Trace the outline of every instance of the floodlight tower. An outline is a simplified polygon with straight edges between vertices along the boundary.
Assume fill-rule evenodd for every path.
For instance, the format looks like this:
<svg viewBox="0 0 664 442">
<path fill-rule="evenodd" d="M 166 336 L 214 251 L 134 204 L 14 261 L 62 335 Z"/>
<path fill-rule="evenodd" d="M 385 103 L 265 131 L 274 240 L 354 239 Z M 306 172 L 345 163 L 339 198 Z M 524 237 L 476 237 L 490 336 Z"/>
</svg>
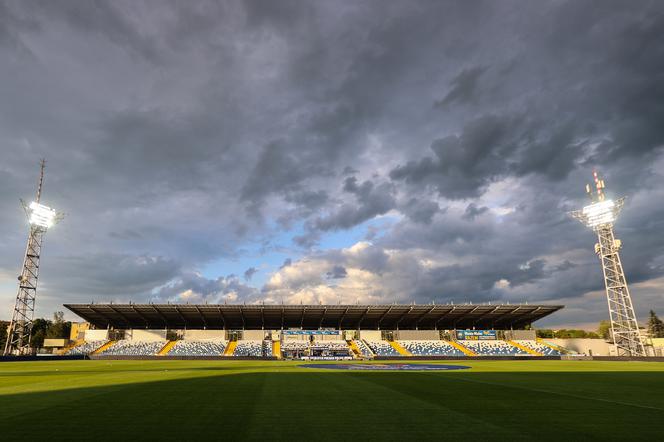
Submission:
<svg viewBox="0 0 664 442">
<path fill-rule="evenodd" d="M 598 241 L 595 245 L 595 252 L 598 256 L 602 265 L 613 339 L 618 356 L 646 356 L 644 345 L 641 338 L 635 313 L 620 258 L 619 252 L 622 242 L 614 237 L 613 224 L 624 204 L 624 198 L 620 198 L 615 201 L 605 198 L 604 190 L 605 186 L 604 181 L 598 177 L 598 173 L 594 170 L 594 187 L 586 184 L 586 191 L 591 199 L 592 203 L 580 210 L 569 213 L 575 218 L 594 230 L 598 236 Z"/>
<path fill-rule="evenodd" d="M 48 229 L 58 220 L 59 216 L 53 209 L 40 204 L 44 174 L 45 160 L 40 161 L 40 177 L 36 196 L 36 200 L 27 205 L 23 200 L 21 202 L 28 218 L 30 225 L 29 235 L 21 273 L 18 278 L 19 286 L 14 309 L 3 354 L 8 355 L 12 354 L 19 355 L 30 353 L 30 338 L 33 322 L 34 311 L 42 245 L 44 235 Z"/>
</svg>

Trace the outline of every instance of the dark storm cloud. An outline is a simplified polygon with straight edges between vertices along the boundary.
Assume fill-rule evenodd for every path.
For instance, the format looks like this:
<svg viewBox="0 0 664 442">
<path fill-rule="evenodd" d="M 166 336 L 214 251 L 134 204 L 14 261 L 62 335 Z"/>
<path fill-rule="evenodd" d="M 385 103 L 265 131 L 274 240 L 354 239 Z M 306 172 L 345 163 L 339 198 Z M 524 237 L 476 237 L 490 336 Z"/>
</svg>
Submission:
<svg viewBox="0 0 664 442">
<path fill-rule="evenodd" d="M 290 258 L 286 258 L 283 263 L 280 267 L 280 269 L 282 269 L 291 265 L 292 265 L 292 259 Z"/>
<path fill-rule="evenodd" d="M 400 210 L 411 220 L 416 223 L 426 224 L 430 224 L 434 215 L 440 211 L 440 207 L 438 203 L 434 201 L 423 200 L 415 198 L 410 198 L 405 204 L 400 207 Z"/>
<path fill-rule="evenodd" d="M 610 192 L 630 197 L 615 230 L 624 243 L 624 264 L 636 298 L 641 284 L 655 284 L 664 273 L 661 235 L 664 127 L 664 8 L 658 2 L 427 2 L 216 2 L 0 1 L 0 150 L 0 226 L 0 293 L 8 306 L 15 296 L 15 277 L 27 232 L 16 198 L 33 195 L 37 160 L 48 157 L 45 201 L 69 215 L 47 236 L 41 285 L 44 315 L 67 300 L 171 300 L 181 302 L 229 302 L 289 299 L 295 302 L 332 299 L 326 276 L 354 302 L 570 301 L 576 310 L 597 304 L 583 296 L 602 288 L 601 273 L 592 250 L 593 234 L 564 213 L 584 205 L 583 188 L 594 165 L 604 172 Z M 200 270 L 217 261 L 242 256 L 246 249 L 268 241 L 292 256 L 257 289 L 240 275 L 201 276 Z M 387 214 L 392 223 L 366 228 L 371 243 L 320 250 L 315 248 L 331 231 L 338 235 Z M 664 308 L 650 287 L 646 300 L 660 304 L 636 308 Z M 265 268 L 260 258 L 243 268 Z M 588 316 L 602 320 L 604 311 Z M 291 241 L 302 249 L 289 250 Z"/>
<path fill-rule="evenodd" d="M 463 218 L 467 220 L 472 220 L 481 215 L 485 213 L 489 210 L 487 206 L 477 207 L 476 203 L 472 203 L 467 206 L 463 215 Z"/>
<path fill-rule="evenodd" d="M 356 199 L 356 203 L 344 203 L 335 210 L 328 214 L 315 219 L 310 227 L 318 231 L 326 231 L 351 228 L 356 225 L 380 215 L 384 214 L 395 207 L 396 201 L 394 197 L 394 189 L 392 185 L 388 183 L 381 183 L 376 185 L 371 181 L 367 180 L 358 185 L 355 176 L 344 180 L 344 191 L 355 195 Z"/>
<path fill-rule="evenodd" d="M 319 241 L 321 236 L 319 232 L 309 229 L 304 234 L 293 236 L 293 242 L 298 246 L 307 249 L 311 248 L 316 245 Z"/>
<path fill-rule="evenodd" d="M 312 210 L 318 209 L 326 204 L 329 198 L 327 192 L 322 190 L 317 191 L 305 190 L 299 190 L 286 195 L 285 200 Z"/>
<path fill-rule="evenodd" d="M 451 82 L 451 89 L 441 101 L 435 103 L 435 106 L 443 107 L 452 103 L 456 103 L 463 104 L 472 100 L 477 88 L 479 78 L 486 70 L 486 68 L 478 66 L 473 68 L 465 69 L 456 76 Z"/>
<path fill-rule="evenodd" d="M 329 172 L 322 166 L 315 166 L 313 161 L 308 161 L 306 152 L 299 156 L 285 140 L 271 142 L 262 148 L 256 164 L 242 190 L 242 198 L 250 201 L 257 202 L 267 195 L 291 189 L 309 176 L 317 174 L 323 174 Z"/>
<path fill-rule="evenodd" d="M 153 289 L 168 282 L 179 275 L 181 271 L 180 263 L 161 257 L 122 255 L 110 254 L 96 254 L 77 256 L 62 256 L 52 260 L 45 279 L 45 284 L 60 293 L 65 294 L 73 299 L 88 302 L 93 298 L 99 296 L 105 300 L 137 300 L 149 293 Z"/>
<path fill-rule="evenodd" d="M 250 281 L 253 277 L 259 270 L 258 269 L 254 267 L 251 267 L 244 272 L 244 277 L 245 281 Z"/>
<path fill-rule="evenodd" d="M 326 277 L 330 279 L 341 279 L 346 277 L 347 275 L 347 271 L 344 266 L 335 265 L 331 270 L 326 273 Z"/>
<path fill-rule="evenodd" d="M 477 119 L 465 126 L 460 136 L 453 135 L 434 141 L 431 146 L 435 157 L 426 157 L 418 161 L 412 161 L 391 171 L 389 176 L 395 180 L 402 180 L 414 185 L 432 185 L 441 195 L 451 198 L 467 198 L 479 195 L 493 179 L 497 178 L 506 172 L 507 166 L 506 159 L 517 146 L 514 139 L 507 138 L 508 134 L 515 129 L 517 122 L 508 117 L 489 115 Z"/>
<path fill-rule="evenodd" d="M 240 300 L 253 300 L 258 294 L 257 290 L 242 283 L 239 277 L 233 275 L 221 276 L 215 279 L 207 279 L 196 273 L 185 272 L 176 279 L 158 289 L 151 295 L 151 299 L 155 302 L 163 302 L 167 300 L 174 300 L 177 302 L 206 303 L 214 303 L 237 302 Z"/>
</svg>

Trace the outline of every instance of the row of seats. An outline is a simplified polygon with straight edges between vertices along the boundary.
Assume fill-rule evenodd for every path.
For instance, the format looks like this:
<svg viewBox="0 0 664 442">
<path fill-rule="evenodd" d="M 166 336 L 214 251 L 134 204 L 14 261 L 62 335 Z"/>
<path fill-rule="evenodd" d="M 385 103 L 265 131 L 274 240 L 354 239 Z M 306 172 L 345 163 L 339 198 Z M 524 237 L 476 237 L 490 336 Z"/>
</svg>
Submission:
<svg viewBox="0 0 664 442">
<path fill-rule="evenodd" d="M 411 340 L 407 341 L 399 341 L 400 344 L 408 351 L 412 354 L 418 356 L 463 356 L 464 353 L 446 341 L 436 340 Z"/>
<path fill-rule="evenodd" d="M 147 342 L 127 340 L 120 340 L 100 353 L 102 355 L 133 356 L 149 356 L 157 354 L 165 345 L 167 341 L 155 341 Z"/>
<path fill-rule="evenodd" d="M 206 341 L 194 341 L 178 340 L 168 353 L 169 356 L 218 356 L 223 355 L 226 347 L 226 342 Z"/>
<path fill-rule="evenodd" d="M 392 346 L 389 342 L 385 341 L 364 341 L 371 349 L 375 355 L 380 356 L 401 356 Z"/>
<path fill-rule="evenodd" d="M 298 340 L 294 340 L 292 341 L 284 341 L 281 345 L 282 352 L 283 351 L 303 351 L 307 349 L 309 344 L 305 341 Z"/>
<path fill-rule="evenodd" d="M 369 347 L 363 340 L 359 339 L 358 340 L 354 340 L 362 356 L 367 357 L 372 357 L 373 353 Z"/>
<path fill-rule="evenodd" d="M 563 354 L 554 348 L 548 346 L 536 341 L 528 340 L 515 340 L 515 342 L 523 346 L 540 353 L 545 356 L 559 356 Z"/>
<path fill-rule="evenodd" d="M 237 346 L 233 354 L 234 356 L 247 357 L 259 357 L 264 356 L 264 341 L 238 341 Z M 271 356 L 271 350 L 270 353 Z"/>
<path fill-rule="evenodd" d="M 397 342 L 414 356 L 464 356 L 462 352 L 447 341 L 439 340 L 402 340 Z M 169 356 L 223 356 L 227 344 L 222 341 L 193 341 L 179 340 L 169 351 Z M 480 356 L 505 356 L 528 355 L 531 354 L 502 340 L 460 340 L 459 343 Z M 146 342 L 126 340 L 120 340 L 99 354 L 104 355 L 133 356 L 146 356 L 155 355 L 163 348 L 167 341 Z M 309 348 L 337 352 L 349 349 L 347 342 L 340 340 L 307 342 L 299 340 L 284 341 L 281 346 L 282 351 L 291 352 L 299 351 L 303 352 Z M 364 357 L 380 356 L 401 356 L 388 341 L 371 341 L 359 339 L 354 342 Z M 272 356 L 272 341 L 239 341 L 233 355 L 238 356 L 265 357 Z M 562 352 L 534 340 L 514 340 L 515 343 L 546 356 L 560 356 Z M 71 355 L 90 354 L 104 345 L 108 341 L 90 341 L 69 350 L 66 354 Z"/>
<path fill-rule="evenodd" d="M 272 341 L 270 340 L 264 340 L 262 345 L 263 351 L 263 356 L 266 357 L 270 357 L 273 355 L 272 350 Z"/>
<path fill-rule="evenodd" d="M 93 352 L 109 341 L 101 340 L 99 341 L 92 341 L 86 342 L 73 348 L 69 350 L 64 354 L 68 355 L 87 355 Z"/>
<path fill-rule="evenodd" d="M 340 351 L 348 351 L 349 349 L 347 342 L 342 340 L 331 340 L 327 341 L 315 341 L 309 346 L 312 348 L 329 350 Z"/>
<path fill-rule="evenodd" d="M 501 340 L 460 340 L 458 342 L 478 355 L 487 356 L 504 356 L 525 355 L 529 355 L 529 353 L 506 342 Z"/>
</svg>

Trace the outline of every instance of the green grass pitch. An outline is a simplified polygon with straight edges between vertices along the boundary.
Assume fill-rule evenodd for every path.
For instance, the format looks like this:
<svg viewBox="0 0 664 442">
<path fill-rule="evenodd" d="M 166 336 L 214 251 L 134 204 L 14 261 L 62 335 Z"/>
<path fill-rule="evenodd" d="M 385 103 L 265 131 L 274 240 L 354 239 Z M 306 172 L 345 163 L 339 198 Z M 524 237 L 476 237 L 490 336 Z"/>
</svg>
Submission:
<svg viewBox="0 0 664 442">
<path fill-rule="evenodd" d="M 300 369 L 297 362 L 271 361 L 61 361 L 0 363 L 0 440 L 199 440 L 312 440 L 316 441 L 423 440 L 661 440 L 664 430 L 664 364 L 639 362 L 524 361 L 454 361 L 447 364 L 470 365 L 470 370 L 430 372 L 367 372 Z"/>
</svg>

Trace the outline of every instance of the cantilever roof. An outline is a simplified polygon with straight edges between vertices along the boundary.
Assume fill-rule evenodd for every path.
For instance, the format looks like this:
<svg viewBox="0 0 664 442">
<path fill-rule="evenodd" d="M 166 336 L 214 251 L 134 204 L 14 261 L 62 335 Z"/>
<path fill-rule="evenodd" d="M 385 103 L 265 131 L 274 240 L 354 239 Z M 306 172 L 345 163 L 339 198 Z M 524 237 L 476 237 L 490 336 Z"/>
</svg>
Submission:
<svg viewBox="0 0 664 442">
<path fill-rule="evenodd" d="M 273 330 L 294 328 L 311 329 L 329 328 L 344 329 L 381 329 L 385 330 L 406 329 L 429 329 L 496 328 L 521 328 L 564 307 L 560 305 L 317 305 L 261 305 L 171 304 L 64 304 L 66 308 L 98 328 L 110 327 L 119 329 L 136 328 L 159 329 L 258 329 Z"/>
</svg>

